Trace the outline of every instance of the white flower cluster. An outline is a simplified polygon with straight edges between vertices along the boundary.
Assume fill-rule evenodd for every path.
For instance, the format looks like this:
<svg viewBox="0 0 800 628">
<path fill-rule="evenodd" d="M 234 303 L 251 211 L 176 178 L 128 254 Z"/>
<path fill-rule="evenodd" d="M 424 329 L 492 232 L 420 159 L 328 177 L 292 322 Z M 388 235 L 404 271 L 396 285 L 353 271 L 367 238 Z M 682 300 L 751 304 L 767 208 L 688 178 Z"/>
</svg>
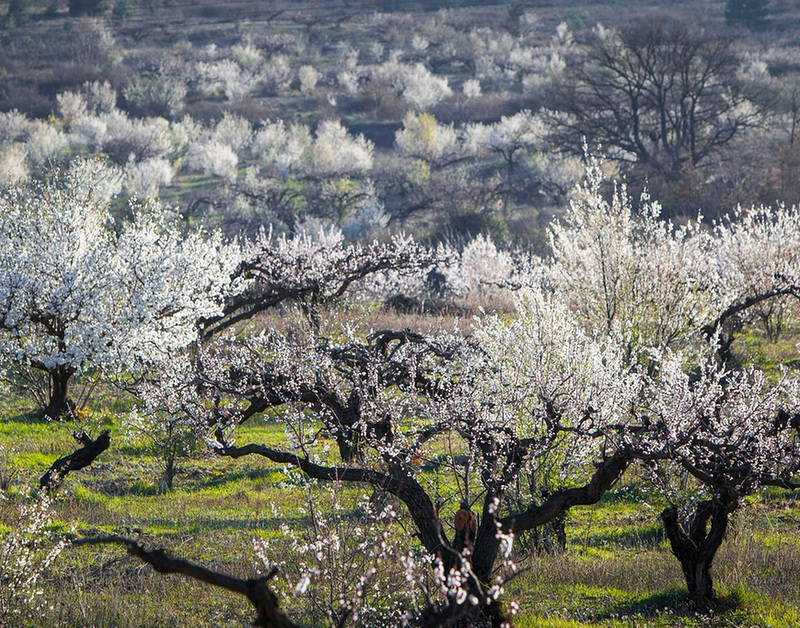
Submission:
<svg viewBox="0 0 800 628">
<path fill-rule="evenodd" d="M 68 170 L 34 186 L 7 188 L 0 197 L 0 352 L 7 363 L 32 366 L 49 372 L 63 367 L 74 373 L 89 367 L 109 368 L 146 362 L 157 353 L 181 348 L 196 338 L 197 320 L 220 313 L 225 295 L 242 288 L 231 284 L 231 276 L 239 261 L 238 247 L 224 244 L 218 235 L 208 236 L 198 232 L 185 236 L 167 222 L 162 208 L 151 202 L 134 208 L 134 220 L 120 224 L 115 231 L 108 205 L 119 184 L 119 173 L 96 161 L 75 161 Z"/>
<path fill-rule="evenodd" d="M 51 521 L 49 501 L 46 497 L 21 506 L 16 516 L 11 519 L 12 527 L 4 532 L 0 532 L 0 581 L 3 585 L 0 589 L 0 625 L 17 625 L 27 620 L 34 621 L 41 616 L 41 612 L 47 603 L 43 596 L 41 580 L 49 567 L 64 548 L 64 542 L 57 539 L 46 530 Z M 0 506 L 5 510 L 8 506 L 4 495 L 0 494 Z"/>
</svg>

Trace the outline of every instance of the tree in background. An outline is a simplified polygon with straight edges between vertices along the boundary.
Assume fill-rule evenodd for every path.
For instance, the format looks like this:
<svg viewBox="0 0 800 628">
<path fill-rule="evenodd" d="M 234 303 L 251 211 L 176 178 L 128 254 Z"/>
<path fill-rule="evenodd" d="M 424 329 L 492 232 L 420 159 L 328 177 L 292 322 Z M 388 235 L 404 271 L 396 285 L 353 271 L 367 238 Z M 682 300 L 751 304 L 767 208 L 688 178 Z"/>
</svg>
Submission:
<svg viewBox="0 0 800 628">
<path fill-rule="evenodd" d="M 112 20 L 115 25 L 119 26 L 129 20 L 134 14 L 132 5 L 130 0 L 116 0 L 112 10 Z"/>
<path fill-rule="evenodd" d="M 737 77 L 738 62 L 729 40 L 712 33 L 671 20 L 650 20 L 617 30 L 598 29 L 584 56 L 576 59 L 559 88 L 558 115 L 554 117 L 555 130 L 552 139 L 580 152 L 585 137 L 601 145 L 615 159 L 675 178 L 685 169 L 694 168 L 725 149 L 730 142 L 759 121 L 759 111 L 749 101 L 747 92 Z"/>
<path fill-rule="evenodd" d="M 106 0 L 68 0 L 69 12 L 70 16 L 78 16 L 87 15 L 92 16 L 102 14 L 107 8 L 107 4 Z"/>
<path fill-rule="evenodd" d="M 23 26 L 30 20 L 30 16 L 32 5 L 32 0 L 9 0 L 6 24 L 6 28 L 13 28 Z"/>
</svg>

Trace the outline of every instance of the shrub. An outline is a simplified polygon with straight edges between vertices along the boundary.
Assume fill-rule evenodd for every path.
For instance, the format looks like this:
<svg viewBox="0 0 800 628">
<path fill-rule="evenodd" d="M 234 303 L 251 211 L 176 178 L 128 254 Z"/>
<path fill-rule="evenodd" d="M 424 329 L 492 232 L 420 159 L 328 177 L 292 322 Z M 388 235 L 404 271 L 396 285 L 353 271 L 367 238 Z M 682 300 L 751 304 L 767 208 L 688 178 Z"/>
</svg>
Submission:
<svg viewBox="0 0 800 628">
<path fill-rule="evenodd" d="M 12 185 L 26 181 L 29 175 L 28 168 L 26 162 L 26 154 L 25 145 L 21 143 L 7 143 L 0 146 L 0 186 Z"/>
<path fill-rule="evenodd" d="M 45 604 L 40 579 L 64 547 L 64 543 L 55 539 L 47 531 L 47 526 L 51 523 L 48 498 L 42 499 L 20 506 L 16 515 L 12 517 L 12 527 L 4 532 L 0 532 L 0 625 L 9 626 L 27 620 L 35 621 L 41 617 L 41 611 Z M 14 508 L 5 495 L 0 494 L 0 510 Z"/>
<path fill-rule="evenodd" d="M 75 16 L 90 15 L 88 16 L 98 15 L 104 12 L 107 8 L 107 4 L 106 0 L 68 0 L 69 12 L 70 16 Z"/>
<path fill-rule="evenodd" d="M 178 77 L 161 74 L 153 74 L 149 75 L 139 75 L 123 89 L 123 95 L 131 111 L 143 115 L 163 116 L 171 119 L 180 115 L 184 108 L 187 91 L 184 81 Z"/>
</svg>

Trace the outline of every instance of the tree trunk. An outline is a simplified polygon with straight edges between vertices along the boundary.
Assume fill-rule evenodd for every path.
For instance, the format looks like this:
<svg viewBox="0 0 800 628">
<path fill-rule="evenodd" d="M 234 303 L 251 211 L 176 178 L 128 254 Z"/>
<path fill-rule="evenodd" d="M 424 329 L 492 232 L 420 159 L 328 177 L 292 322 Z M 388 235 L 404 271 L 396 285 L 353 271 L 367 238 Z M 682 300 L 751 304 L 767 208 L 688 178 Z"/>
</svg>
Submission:
<svg viewBox="0 0 800 628">
<path fill-rule="evenodd" d="M 714 557 L 722 542 L 726 532 L 730 514 L 738 505 L 735 500 L 727 496 L 715 496 L 713 499 L 701 502 L 696 507 L 693 514 L 683 522 L 679 521 L 678 510 L 676 506 L 667 507 L 660 515 L 673 553 L 680 563 L 687 585 L 689 602 L 698 611 L 712 610 L 716 605 L 712 578 L 710 572 Z"/>
<path fill-rule="evenodd" d="M 40 488 L 51 490 L 59 487 L 69 472 L 82 469 L 89 465 L 110 446 L 110 434 L 109 430 L 104 430 L 94 441 L 84 432 L 73 434 L 74 437 L 82 446 L 72 453 L 55 461 L 44 475 L 40 478 Z"/>
<path fill-rule="evenodd" d="M 692 607 L 701 611 L 713 609 L 716 604 L 716 599 L 713 588 L 713 583 L 710 571 L 712 560 L 711 558 L 699 559 L 694 560 L 686 559 L 681 561 L 681 566 L 687 583 L 687 587 L 689 591 L 689 601 Z"/>
<path fill-rule="evenodd" d="M 50 397 L 47 405 L 44 410 L 44 415 L 53 419 L 60 420 L 66 417 L 75 410 L 75 405 L 68 395 L 69 389 L 69 381 L 75 371 L 66 367 L 61 366 L 48 373 L 50 382 Z"/>
<path fill-rule="evenodd" d="M 344 463 L 354 463 L 362 461 L 362 449 L 358 432 L 347 427 L 340 426 L 336 434 L 336 441 L 339 452 L 340 458 Z"/>
<path fill-rule="evenodd" d="M 165 486 L 167 491 L 172 491 L 174 484 L 174 478 L 177 472 L 176 463 L 176 457 L 174 453 L 170 453 L 166 458 L 163 476 L 163 483 Z"/>
<path fill-rule="evenodd" d="M 471 564 L 474 574 L 478 581 L 475 586 L 481 588 L 481 592 L 484 596 L 491 586 L 493 578 L 493 572 L 500 547 L 500 541 L 498 536 L 497 521 L 494 511 L 494 500 L 492 495 L 486 496 L 479 524 L 472 527 L 472 549 Z M 465 618 L 463 627 L 485 627 L 498 628 L 508 624 L 508 620 L 499 601 L 491 601 L 481 606 L 479 617 L 471 619 Z M 458 542 L 458 525 L 457 530 L 456 544 Z"/>
</svg>

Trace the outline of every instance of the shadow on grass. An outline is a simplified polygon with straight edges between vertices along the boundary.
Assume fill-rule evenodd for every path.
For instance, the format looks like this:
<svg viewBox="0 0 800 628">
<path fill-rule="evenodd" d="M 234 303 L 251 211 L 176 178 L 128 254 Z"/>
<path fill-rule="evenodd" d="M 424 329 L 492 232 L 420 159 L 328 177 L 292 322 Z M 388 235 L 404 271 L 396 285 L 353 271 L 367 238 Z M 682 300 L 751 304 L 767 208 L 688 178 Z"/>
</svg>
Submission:
<svg viewBox="0 0 800 628">
<path fill-rule="evenodd" d="M 6 415 L 0 421 L 3 423 L 38 424 L 46 424 L 53 423 L 53 421 L 45 416 L 41 410 L 28 410 Z"/>
<path fill-rule="evenodd" d="M 196 469 L 180 472 L 176 477 L 176 486 L 187 492 L 205 491 L 224 488 L 248 481 L 267 480 L 279 473 L 274 469 L 267 468 L 218 473 Z M 99 493 L 105 496 L 122 497 L 127 496 L 144 497 L 167 496 L 171 492 L 161 487 L 153 477 L 157 472 L 153 464 L 152 472 L 144 477 L 115 477 L 96 481 L 93 488 Z M 123 445 L 116 451 L 132 457 L 146 455 L 148 452 L 144 446 L 140 447 L 133 445 Z"/>
<path fill-rule="evenodd" d="M 121 455 L 133 457 L 137 457 L 145 455 L 150 451 L 146 444 L 138 444 L 124 443 L 116 446 L 115 449 Z"/>
<path fill-rule="evenodd" d="M 252 469 L 220 473 L 209 473 L 196 470 L 189 471 L 182 476 L 192 490 L 219 488 L 246 480 L 249 481 L 266 480 L 280 472 L 275 468 L 264 467 L 266 468 Z"/>
<path fill-rule="evenodd" d="M 677 617 L 690 617 L 694 615 L 686 601 L 686 593 L 684 589 L 677 587 L 672 587 L 649 596 L 608 604 L 603 608 L 592 614 L 591 621 L 600 621 L 616 619 L 622 616 L 636 616 L 644 618 L 654 618 L 668 613 Z"/>
<path fill-rule="evenodd" d="M 287 525 L 294 530 L 301 531 L 310 526 L 312 522 L 308 516 L 269 516 L 263 517 L 255 514 L 251 517 L 221 517 L 217 518 L 209 517 L 201 518 L 185 517 L 181 519 L 170 517 L 153 517 L 142 520 L 141 527 L 156 536 L 163 538 L 184 538 L 187 534 L 200 536 L 204 536 L 214 532 L 250 531 L 254 533 L 268 531 L 278 531 L 282 525 Z"/>
<path fill-rule="evenodd" d="M 699 613 L 689 604 L 686 589 L 675 586 L 649 596 L 608 605 L 592 616 L 592 621 L 602 621 L 629 617 L 654 618 L 667 615 L 677 618 L 693 618 L 702 622 L 702 626 L 728 626 L 732 615 L 741 609 L 743 603 L 740 595 L 736 593 L 718 598 L 716 608 L 712 614 Z"/>
</svg>

